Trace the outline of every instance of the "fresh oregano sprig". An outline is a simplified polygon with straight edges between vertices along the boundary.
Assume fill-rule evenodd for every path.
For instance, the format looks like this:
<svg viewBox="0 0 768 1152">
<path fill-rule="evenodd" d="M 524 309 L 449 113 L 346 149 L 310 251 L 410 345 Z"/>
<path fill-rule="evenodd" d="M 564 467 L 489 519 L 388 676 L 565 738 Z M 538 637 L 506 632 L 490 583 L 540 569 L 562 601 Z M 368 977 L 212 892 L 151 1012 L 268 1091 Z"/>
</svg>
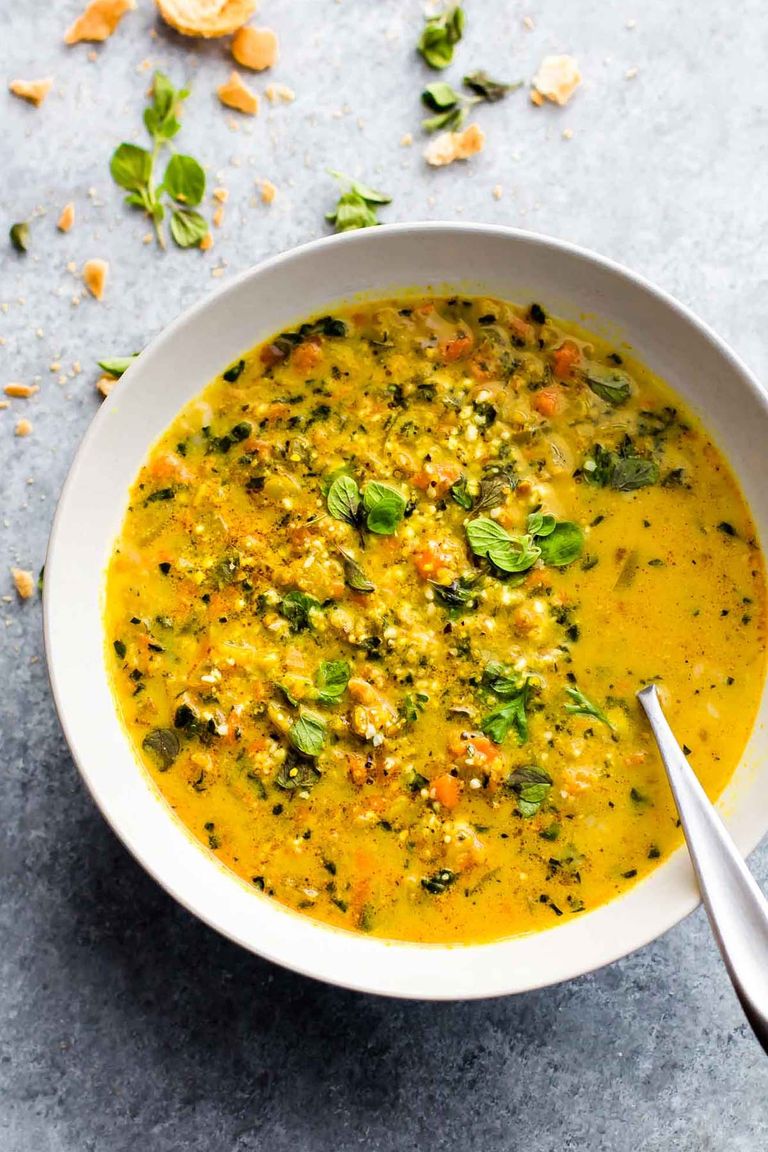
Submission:
<svg viewBox="0 0 768 1152">
<path fill-rule="evenodd" d="M 430 68 L 442 70 L 449 66 L 453 58 L 454 47 L 462 38 L 465 22 L 465 14 L 462 8 L 457 5 L 427 19 L 416 48 Z"/>
<path fill-rule="evenodd" d="M 471 108 L 478 103 L 487 102 L 494 103 L 500 101 L 509 93 L 520 87 L 522 82 L 514 84 L 508 84 L 494 80 L 482 70 L 464 77 L 464 83 L 473 94 L 468 96 L 456 90 L 446 82 L 437 81 L 427 86 L 423 91 L 421 97 L 422 101 L 435 115 L 422 121 L 422 128 L 427 132 L 440 131 L 457 131 L 465 121 Z"/>
<path fill-rule="evenodd" d="M 170 215 L 169 224 L 171 235 L 178 246 L 183 248 L 198 247 L 208 232 L 208 223 L 196 209 L 204 197 L 206 184 L 205 172 L 199 162 L 190 156 L 174 153 L 169 160 L 160 183 L 156 183 L 155 168 L 161 152 L 180 131 L 180 107 L 189 94 L 188 89 L 175 89 L 168 77 L 157 71 L 154 76 L 150 96 L 151 104 L 144 110 L 144 123 L 152 141 L 151 151 L 129 142 L 120 144 L 110 159 L 110 172 L 115 182 L 127 191 L 126 203 L 143 211 L 151 218 L 160 248 L 167 247 L 163 225 L 167 211 Z"/>
<path fill-rule="evenodd" d="M 389 195 L 375 190 L 335 170 L 329 170 L 329 174 L 339 182 L 344 189 L 334 210 L 326 213 L 326 219 L 333 224 L 337 233 L 374 226 L 380 223 L 376 214 L 379 206 L 388 204 L 392 201 Z"/>
</svg>

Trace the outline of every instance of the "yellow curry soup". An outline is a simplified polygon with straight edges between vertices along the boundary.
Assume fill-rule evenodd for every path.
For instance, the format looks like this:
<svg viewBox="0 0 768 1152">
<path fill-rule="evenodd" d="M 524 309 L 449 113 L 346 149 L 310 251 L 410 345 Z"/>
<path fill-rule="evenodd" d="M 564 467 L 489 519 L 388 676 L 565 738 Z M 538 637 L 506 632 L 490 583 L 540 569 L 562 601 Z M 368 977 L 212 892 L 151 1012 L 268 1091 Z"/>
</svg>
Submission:
<svg viewBox="0 0 768 1152">
<path fill-rule="evenodd" d="M 130 505 L 106 575 L 106 653 L 115 697 L 132 742 L 164 798 L 195 837 L 257 891 L 328 924 L 400 940 L 476 943 L 549 927 L 615 897 L 669 855 L 681 840 L 664 773 L 634 695 L 641 684 L 657 680 L 672 721 L 710 797 L 717 796 L 733 773 L 754 721 L 765 666 L 765 582 L 752 522 L 733 475 L 707 433 L 666 386 L 634 360 L 581 329 L 554 321 L 536 304 L 523 308 L 491 298 L 429 298 L 364 304 L 310 321 L 250 351 L 188 404 L 151 452 L 130 494 Z"/>
</svg>

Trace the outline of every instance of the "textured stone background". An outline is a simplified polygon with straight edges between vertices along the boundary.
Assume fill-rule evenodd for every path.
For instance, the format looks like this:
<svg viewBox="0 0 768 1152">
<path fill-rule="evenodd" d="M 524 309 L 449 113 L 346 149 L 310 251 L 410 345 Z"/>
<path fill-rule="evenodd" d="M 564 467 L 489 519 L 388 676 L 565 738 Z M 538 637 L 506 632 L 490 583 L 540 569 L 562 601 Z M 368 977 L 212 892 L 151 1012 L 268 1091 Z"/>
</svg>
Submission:
<svg viewBox="0 0 768 1152">
<path fill-rule="evenodd" d="M 278 29 L 283 55 L 274 77 L 296 89 L 297 101 L 233 126 L 212 93 L 230 68 L 223 45 L 187 43 L 158 28 L 146 0 L 90 62 L 86 45 L 66 50 L 60 39 L 80 0 L 0 5 L 0 40 L 5 78 L 54 75 L 57 87 L 39 112 L 0 94 L 3 150 L 0 190 L 1 227 L 34 214 L 31 254 L 18 258 L 1 239 L 0 380 L 41 381 L 39 396 L 0 414 L 0 594 L 11 594 L 8 564 L 40 568 L 55 500 L 78 442 L 97 406 L 94 359 L 139 348 L 179 311 L 217 285 L 212 267 L 231 272 L 324 232 L 323 213 L 335 200 L 326 166 L 342 168 L 394 193 L 386 220 L 469 219 L 507 223 L 575 240 L 634 266 L 690 305 L 724 334 L 759 373 L 768 368 L 765 336 L 768 10 L 760 0 L 725 6 L 712 0 L 583 0 L 556 4 L 466 0 L 471 23 L 451 78 L 480 65 L 506 78 L 529 78 L 545 51 L 574 51 L 582 64 L 585 86 L 566 110 L 531 108 L 522 93 L 480 113 L 489 146 L 469 165 L 432 173 L 399 139 L 419 122 L 418 94 L 427 74 L 411 50 L 421 21 L 417 0 L 264 0 L 260 20 Z M 45 679 L 38 600 L 21 605 L 12 596 L 1 608 L 0 1148 L 5 1152 L 244 1150 L 319 1152 L 430 1150 L 757 1152 L 766 1147 L 767 1066 L 731 994 L 701 912 L 641 954 L 572 984 L 505 1001 L 460 1005 L 393 1003 L 331 989 L 269 966 L 217 937 L 179 908 L 128 858 L 81 788 L 57 724 Z M 122 205 L 106 171 L 109 153 L 121 139 L 139 138 L 147 59 L 193 85 L 181 140 L 232 193 L 213 253 L 158 252 L 141 244 L 145 226 Z M 81 288 L 65 266 L 94 256 L 109 258 L 112 272 L 106 302 L 71 302 Z M 59 208 L 70 198 L 77 203 L 78 224 L 66 238 L 54 230 Z M 254 180 L 264 175 L 278 184 L 279 198 L 270 210 L 254 199 Z M 61 385 L 47 367 L 55 359 L 84 370 Z M 31 439 L 15 440 L 11 429 L 21 411 L 35 423 Z M 768 882 L 768 850 L 752 858 L 759 879 Z"/>
</svg>

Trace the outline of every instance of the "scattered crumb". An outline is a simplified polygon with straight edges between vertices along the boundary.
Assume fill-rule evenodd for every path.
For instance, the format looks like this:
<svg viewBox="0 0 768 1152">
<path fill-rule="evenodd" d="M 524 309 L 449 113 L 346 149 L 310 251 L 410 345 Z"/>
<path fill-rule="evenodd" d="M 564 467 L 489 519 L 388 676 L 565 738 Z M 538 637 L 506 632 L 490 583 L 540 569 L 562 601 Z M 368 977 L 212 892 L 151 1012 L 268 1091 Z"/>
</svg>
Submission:
<svg viewBox="0 0 768 1152">
<path fill-rule="evenodd" d="M 148 71 L 152 69 L 153 65 L 152 60 L 148 58 L 147 57 L 136 66 L 136 71 L 139 73 L 143 73 Z"/>
<path fill-rule="evenodd" d="M 225 266 L 215 266 L 211 271 L 211 277 L 218 278 L 224 275 L 225 270 Z"/>
<path fill-rule="evenodd" d="M 35 589 L 35 581 L 32 572 L 16 568 L 11 568 L 11 574 L 16 591 L 21 599 L 27 599 L 33 596 Z"/>
<path fill-rule="evenodd" d="M 213 246 L 214 241 L 212 235 L 209 230 L 200 242 L 199 247 L 200 251 L 209 251 Z"/>
<path fill-rule="evenodd" d="M 87 52 L 87 58 L 90 62 L 95 63 L 98 59 L 98 52 L 94 49 L 92 49 Z"/>
<path fill-rule="evenodd" d="M 28 81 L 18 80 L 12 81 L 9 85 L 9 89 L 12 94 L 31 103 L 36 107 L 41 106 L 54 84 L 53 78 L 44 78 L 38 80 Z"/>
<path fill-rule="evenodd" d="M 270 84 L 265 90 L 265 94 L 270 103 L 274 104 L 280 102 L 289 103 L 295 101 L 295 92 L 289 87 L 283 84 Z"/>
<path fill-rule="evenodd" d="M 242 66 L 255 71 L 262 71 L 271 67 L 276 63 L 278 56 L 278 42 L 276 34 L 268 28 L 242 27 L 236 33 L 232 40 L 231 51 L 236 62 Z"/>
<path fill-rule="evenodd" d="M 64 38 L 66 43 L 71 45 L 82 41 L 103 42 L 111 36 L 125 13 L 136 8 L 136 0 L 91 0 L 83 13 L 71 26 L 67 31 Z"/>
<path fill-rule="evenodd" d="M 215 227 L 219 228 L 222 225 L 224 216 L 224 210 L 223 205 L 219 205 L 212 214 L 212 221 Z"/>
<path fill-rule="evenodd" d="M 431 166 L 444 166 L 452 163 L 456 160 L 464 160 L 484 149 L 485 135 L 477 125 L 472 124 L 460 132 L 444 132 L 430 142 L 424 152 L 424 157 Z"/>
<path fill-rule="evenodd" d="M 277 188 L 272 182 L 267 179 L 261 179 L 258 183 L 260 190 L 261 199 L 263 203 L 268 205 L 273 203 L 277 194 Z"/>
<path fill-rule="evenodd" d="M 226 203 L 229 197 L 229 190 L 223 187 L 217 187 L 212 190 L 212 197 L 222 204 Z"/>
<path fill-rule="evenodd" d="M 10 406 L 10 402 L 6 400 L 0 400 L 0 410 L 4 410 L 9 408 Z"/>
<path fill-rule="evenodd" d="M 75 261 L 69 261 L 66 266 L 66 270 L 71 274 L 76 276 L 78 273 L 78 269 L 77 265 Z"/>
<path fill-rule="evenodd" d="M 637 21 L 633 18 L 629 18 L 626 22 L 625 27 L 629 30 L 634 30 L 637 25 Z"/>
<path fill-rule="evenodd" d="M 96 382 L 96 389 L 105 397 L 107 397 L 118 383 L 118 379 L 105 375 Z"/>
<path fill-rule="evenodd" d="M 65 233 L 70 231 L 75 221 L 75 208 L 74 203 L 70 202 L 63 207 L 57 223 L 57 227 L 60 231 Z"/>
<path fill-rule="evenodd" d="M 49 366 L 49 371 L 55 373 L 61 371 L 61 363 L 58 361 L 53 361 Z"/>
<path fill-rule="evenodd" d="M 568 54 L 558 56 L 545 56 L 533 80 L 532 101 L 538 105 L 542 102 L 534 96 L 542 97 L 562 106 L 568 102 L 581 82 L 581 76 L 576 59 Z"/>
<path fill-rule="evenodd" d="M 502 198 L 503 193 L 503 189 L 501 184 L 497 184 L 493 187 L 492 192 L 493 198 L 498 201 Z"/>
<path fill-rule="evenodd" d="M 524 16 L 522 20 L 523 27 L 527 30 L 530 31 L 534 30 L 535 24 L 533 18 L 529 16 Z"/>
<path fill-rule="evenodd" d="M 574 133 L 571 128 L 565 128 L 562 133 L 562 138 L 566 140 L 572 140 Z"/>
<path fill-rule="evenodd" d="M 625 79 L 631 80 L 637 77 L 639 70 L 637 66 L 630 68 L 626 70 L 625 75 Z"/>
<path fill-rule="evenodd" d="M 152 243 L 154 239 L 154 234 L 151 232 L 146 232 L 142 238 L 142 244 L 148 245 Z"/>
<path fill-rule="evenodd" d="M 412 133 L 408 132 L 401 137 L 400 143 L 401 147 L 408 147 L 412 146 L 413 142 L 413 137 Z"/>
<path fill-rule="evenodd" d="M 32 423 L 27 418 L 22 418 L 18 420 L 14 430 L 16 436 L 21 438 L 26 437 L 31 434 L 33 427 Z"/>
<path fill-rule="evenodd" d="M 181 34 L 192 37 L 213 38 L 224 36 L 236 32 L 256 12 L 257 0 L 208 0 L 157 0 L 157 4 L 164 21 Z"/>
<path fill-rule="evenodd" d="M 29 398 L 35 394 L 40 390 L 38 385 L 28 385 L 16 382 L 12 382 L 5 386 L 4 391 L 7 396 L 18 398 Z"/>
<path fill-rule="evenodd" d="M 108 263 L 101 259 L 92 259 L 85 262 L 82 273 L 83 281 L 90 294 L 97 300 L 101 300 L 104 294 L 109 268 Z"/>
<path fill-rule="evenodd" d="M 259 103 L 257 94 L 245 83 L 237 72 L 233 70 L 227 82 L 218 87 L 217 94 L 222 104 L 248 115 L 258 115 Z"/>
</svg>

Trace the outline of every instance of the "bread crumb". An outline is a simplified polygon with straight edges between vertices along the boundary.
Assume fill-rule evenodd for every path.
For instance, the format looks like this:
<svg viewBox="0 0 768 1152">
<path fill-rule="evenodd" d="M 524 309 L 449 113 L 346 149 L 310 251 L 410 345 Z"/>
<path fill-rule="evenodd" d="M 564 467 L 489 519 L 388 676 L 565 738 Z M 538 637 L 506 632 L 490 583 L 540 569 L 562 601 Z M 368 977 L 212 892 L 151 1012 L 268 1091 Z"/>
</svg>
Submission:
<svg viewBox="0 0 768 1152">
<path fill-rule="evenodd" d="M 572 140 L 574 133 L 571 128 L 565 128 L 562 133 L 562 138 L 566 140 Z"/>
<path fill-rule="evenodd" d="M 70 45 L 83 41 L 102 42 L 111 36 L 122 18 L 127 12 L 136 8 L 136 0 L 91 0 L 82 14 L 75 21 L 67 31 L 64 38 L 66 43 Z"/>
<path fill-rule="evenodd" d="M 576 59 L 572 56 L 566 55 L 556 56 L 552 55 L 544 58 L 533 80 L 533 90 L 537 95 L 561 106 L 568 102 L 581 82 L 581 76 Z M 541 103 L 533 98 L 533 92 L 531 98 L 536 103 Z"/>
<path fill-rule="evenodd" d="M 498 201 L 502 198 L 503 193 L 503 189 L 501 184 L 497 184 L 493 187 L 492 192 L 493 198 Z"/>
<path fill-rule="evenodd" d="M 107 397 L 118 383 L 118 379 L 105 375 L 98 379 L 95 386 L 102 396 Z"/>
<path fill-rule="evenodd" d="M 229 190 L 223 187 L 217 187 L 212 190 L 212 197 L 222 204 L 226 203 L 229 197 Z"/>
<path fill-rule="evenodd" d="M 198 247 L 202 251 L 209 251 L 213 246 L 214 241 L 210 230 L 201 240 Z"/>
<path fill-rule="evenodd" d="M 403 135 L 400 141 L 401 147 L 408 147 L 412 146 L 413 142 L 413 136 L 410 132 Z"/>
<path fill-rule="evenodd" d="M 35 581 L 32 572 L 13 567 L 10 571 L 16 591 L 21 599 L 27 599 L 33 596 L 35 589 Z"/>
<path fill-rule="evenodd" d="M 12 81 L 9 85 L 9 89 L 12 94 L 31 103 L 37 108 L 43 103 L 54 84 L 53 78 L 44 78 L 38 80 L 28 81 L 18 80 Z"/>
<path fill-rule="evenodd" d="M 83 281 L 90 294 L 99 301 L 103 298 L 109 269 L 108 263 L 102 259 L 92 259 L 85 262 L 82 272 Z"/>
<path fill-rule="evenodd" d="M 6 400 L 0 400 L 0 410 L 4 410 L 9 408 L 10 406 L 10 402 Z"/>
<path fill-rule="evenodd" d="M 57 222 L 57 228 L 62 232 L 66 233 L 70 231 L 75 221 L 75 207 L 74 203 L 70 202 L 64 206 Z"/>
<path fill-rule="evenodd" d="M 231 46 L 231 51 L 236 62 L 242 66 L 255 71 L 262 71 L 271 67 L 276 63 L 278 56 L 278 40 L 276 35 L 270 28 L 242 27 L 235 33 Z"/>
<path fill-rule="evenodd" d="M 153 232 L 146 232 L 142 238 L 142 244 L 148 245 L 152 243 L 155 238 Z"/>
<path fill-rule="evenodd" d="M 16 436 L 21 438 L 26 437 L 31 434 L 33 427 L 32 423 L 27 418 L 22 418 L 18 420 L 14 430 Z"/>
<path fill-rule="evenodd" d="M 267 205 L 272 204 L 276 197 L 277 193 L 277 188 L 269 179 L 262 179 L 258 182 L 262 202 Z"/>
<path fill-rule="evenodd" d="M 285 84 L 270 84 L 265 90 L 265 94 L 270 103 L 274 104 L 280 102 L 289 103 L 295 101 L 295 92 Z"/>
<path fill-rule="evenodd" d="M 633 18 L 629 18 L 626 22 L 625 27 L 629 30 L 634 30 L 637 25 L 637 21 Z"/>
<path fill-rule="evenodd" d="M 53 361 L 49 366 L 49 371 L 56 373 L 61 371 L 61 361 Z"/>
<path fill-rule="evenodd" d="M 219 205 L 212 214 L 212 221 L 215 227 L 220 228 L 223 222 L 224 210 L 223 205 Z"/>
<path fill-rule="evenodd" d="M 522 20 L 523 27 L 527 30 L 530 31 L 534 30 L 535 26 L 534 19 L 530 16 L 524 16 Z"/>
<path fill-rule="evenodd" d="M 446 132 L 433 139 L 424 151 L 424 157 L 431 166 L 446 166 L 457 160 L 464 160 L 484 149 L 485 135 L 477 125 L 472 124 L 460 132 Z"/>
<path fill-rule="evenodd" d="M 631 67 L 625 71 L 625 79 L 631 80 L 637 77 L 639 71 L 638 67 Z"/>
<path fill-rule="evenodd" d="M 237 72 L 233 70 L 227 82 L 218 87 L 217 92 L 220 102 L 224 105 L 248 115 L 258 115 L 259 103 L 257 94 L 248 87 Z"/>
<path fill-rule="evenodd" d="M 256 10 L 257 4 L 255 0 L 207 0 L 157 0 L 157 4 L 164 21 L 181 34 L 192 37 L 213 38 L 224 36 L 235 32 L 247 22 Z"/>
<path fill-rule="evenodd" d="M 29 385 L 16 382 L 12 382 L 5 386 L 4 391 L 7 396 L 18 398 L 29 398 L 35 394 L 40 390 L 38 385 Z"/>
</svg>

